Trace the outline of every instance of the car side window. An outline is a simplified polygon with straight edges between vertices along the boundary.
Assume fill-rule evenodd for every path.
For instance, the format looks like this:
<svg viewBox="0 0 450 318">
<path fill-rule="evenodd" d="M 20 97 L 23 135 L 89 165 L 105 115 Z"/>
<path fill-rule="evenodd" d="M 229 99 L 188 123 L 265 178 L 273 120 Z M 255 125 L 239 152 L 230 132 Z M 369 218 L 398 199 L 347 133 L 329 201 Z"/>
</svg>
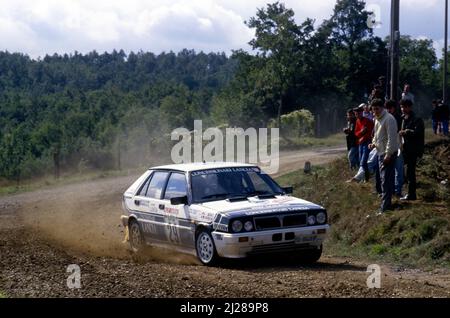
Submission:
<svg viewBox="0 0 450 318">
<path fill-rule="evenodd" d="M 137 195 L 140 196 L 145 196 L 146 193 L 151 179 L 152 179 L 152 175 L 150 175 L 145 182 L 141 188 Z"/>
<path fill-rule="evenodd" d="M 178 197 L 182 197 L 187 195 L 187 186 L 186 177 L 184 174 L 180 173 L 172 173 L 167 184 L 167 186 L 165 192 L 164 199 L 170 200 L 172 198 Z"/>
<path fill-rule="evenodd" d="M 148 187 L 147 191 L 145 196 L 150 198 L 159 199 L 161 198 L 161 195 L 167 179 L 169 172 L 157 171 L 158 172 L 154 172 L 149 184 Z"/>
</svg>

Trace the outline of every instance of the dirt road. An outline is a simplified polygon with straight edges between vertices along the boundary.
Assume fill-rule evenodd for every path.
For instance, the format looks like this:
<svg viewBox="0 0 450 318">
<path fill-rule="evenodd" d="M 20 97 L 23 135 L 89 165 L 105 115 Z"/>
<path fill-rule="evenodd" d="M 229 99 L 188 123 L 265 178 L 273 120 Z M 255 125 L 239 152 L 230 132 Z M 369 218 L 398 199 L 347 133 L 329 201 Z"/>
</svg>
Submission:
<svg viewBox="0 0 450 318">
<path fill-rule="evenodd" d="M 137 176 L 127 176 L 68 185 L 63 187 L 39 190 L 0 198 L 0 291 L 10 296 L 45 297 L 119 297 L 295 297 L 450 297 L 450 274 L 442 269 L 431 272 L 397 268 L 387 265 L 382 266 L 381 289 L 367 289 L 366 281 L 369 275 L 366 271 L 368 264 L 360 260 L 332 257 L 329 250 L 317 265 L 301 266 L 291 259 L 259 259 L 226 263 L 222 268 L 210 268 L 202 266 L 192 257 L 164 250 L 152 249 L 144 258 L 136 259 L 131 256 L 122 242 L 124 230 L 120 223 L 121 205 L 121 193 Z M 327 150 L 316 150 L 282 153 L 280 174 L 302 167 L 307 159 L 313 164 L 322 164 L 342 155 L 342 148 L 331 148 Z M 67 287 L 67 267 L 71 264 L 78 264 L 81 270 L 81 289 L 71 289 Z"/>
</svg>

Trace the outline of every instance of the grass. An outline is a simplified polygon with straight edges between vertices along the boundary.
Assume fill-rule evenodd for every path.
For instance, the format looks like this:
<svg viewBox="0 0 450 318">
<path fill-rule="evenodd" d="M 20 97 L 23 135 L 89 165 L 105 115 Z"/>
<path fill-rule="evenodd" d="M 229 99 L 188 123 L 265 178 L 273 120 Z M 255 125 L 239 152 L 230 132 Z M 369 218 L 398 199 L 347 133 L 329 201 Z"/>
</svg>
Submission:
<svg viewBox="0 0 450 318">
<path fill-rule="evenodd" d="M 346 159 L 342 158 L 329 165 L 321 167 L 314 167 L 312 173 L 306 174 L 301 170 L 279 177 L 277 181 L 283 185 L 293 185 L 295 189 L 294 195 L 322 205 L 328 210 L 331 229 L 325 245 L 327 253 L 338 256 L 351 255 L 356 257 L 376 260 L 381 258 L 397 263 L 413 266 L 431 266 L 440 265 L 450 268 L 450 197 L 449 193 L 450 165 L 450 141 L 439 138 L 433 138 L 426 148 L 426 153 L 418 166 L 418 195 L 420 200 L 408 204 L 394 200 L 395 210 L 382 216 L 374 216 L 379 206 L 379 199 L 372 193 L 374 187 L 372 182 L 364 184 L 345 183 L 351 176 Z"/>
<path fill-rule="evenodd" d="M 290 138 L 286 139 L 281 137 L 280 140 L 280 149 L 285 150 L 292 150 L 308 148 L 315 147 L 328 147 L 344 145 L 345 143 L 345 135 L 342 133 L 336 133 L 323 138 L 310 137 Z"/>
<path fill-rule="evenodd" d="M 4 298 L 8 298 L 6 294 L 4 292 L 0 291 L 0 299 Z"/>
</svg>

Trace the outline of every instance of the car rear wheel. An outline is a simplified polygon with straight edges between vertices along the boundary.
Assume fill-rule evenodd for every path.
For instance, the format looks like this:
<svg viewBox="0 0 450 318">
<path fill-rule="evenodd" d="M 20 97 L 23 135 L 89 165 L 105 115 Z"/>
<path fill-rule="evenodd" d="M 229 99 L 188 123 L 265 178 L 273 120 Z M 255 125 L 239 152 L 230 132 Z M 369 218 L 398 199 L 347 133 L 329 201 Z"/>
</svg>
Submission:
<svg viewBox="0 0 450 318">
<path fill-rule="evenodd" d="M 320 258 L 322 254 L 322 245 L 320 245 L 320 248 L 315 248 L 307 250 L 301 252 L 300 259 L 301 262 L 307 264 L 312 264 L 317 262 Z"/>
<path fill-rule="evenodd" d="M 210 266 L 217 265 L 219 259 L 212 236 L 211 236 L 210 232 L 205 229 L 201 229 L 196 238 L 196 252 L 198 258 L 202 264 Z"/>
<path fill-rule="evenodd" d="M 131 250 L 135 253 L 141 253 L 145 245 L 144 239 L 139 225 L 137 221 L 133 220 L 129 222 L 129 239 Z"/>
</svg>

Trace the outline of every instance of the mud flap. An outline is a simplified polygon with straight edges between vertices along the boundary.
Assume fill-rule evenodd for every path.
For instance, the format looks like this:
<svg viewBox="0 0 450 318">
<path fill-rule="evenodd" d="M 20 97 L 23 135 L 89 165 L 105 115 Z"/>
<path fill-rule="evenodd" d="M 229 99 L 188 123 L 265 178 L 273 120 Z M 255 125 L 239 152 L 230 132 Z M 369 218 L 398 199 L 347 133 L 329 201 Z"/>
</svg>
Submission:
<svg viewBox="0 0 450 318">
<path fill-rule="evenodd" d="M 124 229 L 125 236 L 124 237 L 124 241 L 123 239 L 122 243 L 127 243 L 129 240 L 129 230 L 128 226 L 125 226 Z"/>
</svg>

